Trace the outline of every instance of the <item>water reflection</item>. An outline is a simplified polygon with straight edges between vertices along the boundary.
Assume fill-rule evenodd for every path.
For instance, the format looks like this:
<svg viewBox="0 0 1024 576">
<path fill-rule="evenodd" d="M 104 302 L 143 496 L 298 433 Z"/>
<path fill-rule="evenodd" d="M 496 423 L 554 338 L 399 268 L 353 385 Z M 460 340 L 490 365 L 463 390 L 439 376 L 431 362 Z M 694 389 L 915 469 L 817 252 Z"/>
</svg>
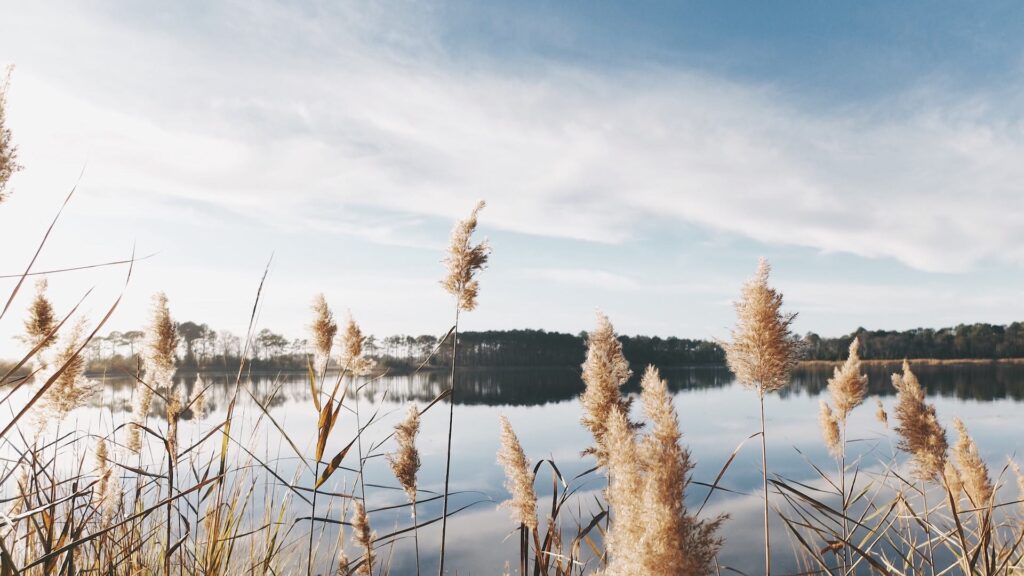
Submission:
<svg viewBox="0 0 1024 576">
<path fill-rule="evenodd" d="M 580 371 L 575 368 L 535 369 L 465 370 L 458 375 L 456 386 L 456 403 L 468 405 L 507 406 L 537 406 L 576 399 L 583 390 Z M 967 400 L 990 401 L 1005 399 L 1024 402 L 1024 365 L 1016 364 L 987 363 L 952 365 L 916 365 L 914 370 L 929 395 Z M 426 403 L 434 399 L 449 386 L 449 374 L 441 372 L 424 372 L 410 375 L 385 375 L 369 382 L 360 392 L 364 400 L 375 402 L 387 392 L 393 401 Z M 309 399 L 309 389 L 303 374 L 250 374 L 246 380 L 260 403 L 269 408 Z M 661 370 L 672 392 L 726 387 L 735 383 L 732 374 L 724 367 L 686 367 Z M 209 400 L 212 409 L 229 399 L 235 380 L 234 373 L 177 375 L 176 382 L 190 395 L 197 386 L 211 386 Z M 833 368 L 823 365 L 800 366 L 794 374 L 792 384 L 778 393 L 784 398 L 794 395 L 816 396 L 825 390 Z M 104 406 L 117 411 L 131 411 L 130 394 L 135 384 L 128 377 L 106 377 L 104 381 L 109 394 L 94 400 L 94 406 Z M 863 369 L 869 377 L 869 395 L 894 396 L 895 391 L 891 384 L 891 374 L 899 369 L 899 365 L 869 365 Z M 627 392 L 639 392 L 639 369 L 626 387 Z"/>
<path fill-rule="evenodd" d="M 468 370 L 458 375 L 452 461 L 454 489 L 465 492 L 453 498 L 453 508 L 477 502 L 448 526 L 458 538 L 448 544 L 452 560 L 462 573 L 499 573 L 506 560 L 516 558 L 516 539 L 505 539 L 512 528 L 507 513 L 492 504 L 506 499 L 501 468 L 495 463 L 499 415 L 508 415 L 532 461 L 552 457 L 567 478 L 588 470 L 594 461 L 579 454 L 592 442 L 579 423 L 580 407 L 576 399 L 583 388 L 578 368 L 534 370 Z M 999 469 L 1024 435 L 1024 423 L 1017 417 L 1024 394 L 1024 365 L 971 364 L 948 366 L 914 366 L 945 425 L 956 415 L 967 421 L 986 459 Z M 736 384 L 728 369 L 718 367 L 664 369 L 687 443 L 698 466 L 694 478 L 711 482 L 734 449 L 758 427 L 756 396 Z M 822 444 L 817 424 L 818 400 L 832 371 L 828 366 L 809 366 L 798 369 L 792 385 L 767 400 L 771 472 L 808 483 L 816 478 L 806 459 L 828 465 L 831 461 Z M 249 427 L 261 414 L 249 396 L 250 392 L 301 449 L 311 446 L 315 427 L 308 383 L 302 374 L 252 374 L 243 381 L 240 396 L 239 440 L 254 451 L 274 459 L 281 475 L 290 478 L 296 471 L 295 459 L 274 428 L 264 423 L 262 432 L 250 436 Z M 759 529 L 759 454 L 749 446 L 740 452 L 722 483 L 733 492 L 715 494 L 706 510 L 709 515 L 727 511 L 732 518 L 723 528 L 727 543 L 720 557 L 724 564 L 747 573 L 757 573 L 760 568 Z M 409 375 L 392 375 L 372 380 L 356 394 L 364 415 L 379 407 L 381 419 L 368 433 L 375 441 L 385 438 L 409 401 L 425 405 L 447 388 L 448 374 L 431 372 Z M 103 394 L 74 416 L 82 429 L 107 430 L 128 418 L 134 384 L 130 378 L 104 378 Z M 195 438 L 222 418 L 235 387 L 235 374 L 178 375 L 177 384 L 190 394 L 199 386 L 209 386 L 206 417 L 184 416 L 191 424 L 182 428 L 184 438 Z M 425 415 L 419 444 L 423 460 L 419 483 L 424 494 L 441 491 L 447 421 L 442 410 Z M 870 453 L 869 461 L 891 458 L 891 432 L 873 420 L 874 407 L 866 406 L 851 414 L 850 429 L 854 431 L 851 458 Z M 367 462 L 366 481 L 375 486 L 397 487 L 381 453 L 393 449 L 385 442 Z M 871 392 L 891 408 L 894 394 L 889 378 L 895 366 L 867 366 Z M 414 573 L 411 542 L 400 542 L 392 552 L 394 574 Z M 401 490 L 374 488 L 367 494 L 370 509 L 403 503 Z M 354 436 L 354 417 L 344 415 L 326 452 L 332 455 Z M 604 477 L 596 474 L 586 478 L 580 501 L 585 514 L 603 487 Z M 409 522 L 406 511 L 374 514 L 372 520 L 384 533 Z M 777 538 L 778 573 L 798 571 L 786 537 Z M 440 532 L 427 527 L 420 536 L 423 549 L 435 549 Z M 339 472 L 331 487 L 338 490 L 355 486 L 355 475 Z M 707 491 L 696 484 L 687 496 L 699 507 Z M 422 506 L 423 519 L 440 514 L 437 502 Z M 154 402 L 151 418 L 160 427 L 164 407 Z M 539 497 L 550 498 L 551 482 L 537 482 Z M 423 569 L 434 570 L 436 558 L 423 557 Z M 292 512 L 298 517 L 309 512 L 300 501 Z M 626 386 L 629 393 L 639 392 L 638 377 Z M 309 485 L 313 479 L 299 470 L 299 483 Z"/>
</svg>

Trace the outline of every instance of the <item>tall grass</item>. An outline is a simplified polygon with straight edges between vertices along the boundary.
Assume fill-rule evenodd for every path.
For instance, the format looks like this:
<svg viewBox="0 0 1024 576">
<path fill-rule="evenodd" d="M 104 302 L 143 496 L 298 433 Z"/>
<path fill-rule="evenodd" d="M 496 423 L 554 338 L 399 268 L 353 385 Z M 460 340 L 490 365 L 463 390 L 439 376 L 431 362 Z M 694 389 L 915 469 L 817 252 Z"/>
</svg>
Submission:
<svg viewBox="0 0 1024 576">
<path fill-rule="evenodd" d="M 476 502 L 450 509 L 453 442 L 461 433 L 454 420 L 460 314 L 476 308 L 480 273 L 491 255 L 487 242 L 473 243 L 482 202 L 453 230 L 442 285 L 454 297 L 453 324 L 439 345 L 453 346 L 449 387 L 424 407 L 411 406 L 397 426 L 384 428 L 387 395 L 367 402 L 363 391 L 376 381 L 362 352 L 363 332 L 350 316 L 340 328 L 324 296 L 315 296 L 312 307 L 308 423 L 304 437 L 290 436 L 273 407 L 281 401 L 281 381 L 259 390 L 248 377 L 245 351 L 228 385 L 228 401 L 216 411 L 207 411 L 212 380 L 198 379 L 190 391 L 175 375 L 177 336 L 168 297 L 156 294 L 141 364 L 126 375 L 134 381 L 130 417 L 119 421 L 111 415 L 99 429 L 82 429 L 66 417 L 105 389 L 84 374 L 83 350 L 117 309 L 118 297 L 92 325 L 79 317 L 79 304 L 63 310 L 49 300 L 44 279 L 26 304 L 16 299 L 57 221 L 50 226 L 0 312 L 0 321 L 13 322 L 8 311 L 24 309 L 24 355 L 0 373 L 0 408 L 7 417 L 0 427 L 0 575 L 145 574 L 397 574 L 394 549 L 410 537 L 415 548 L 414 572 L 421 570 L 420 535 L 426 529 L 440 528 L 438 568 L 445 575 L 448 521 Z M 950 448 L 936 410 L 908 363 L 891 381 L 900 395 L 888 411 L 878 399 L 879 425 L 865 432 L 882 439 L 852 458 L 847 416 L 864 401 L 867 389 L 854 342 L 848 360 L 834 372 L 820 417 L 826 443 L 837 462 L 834 474 L 808 460 L 811 481 L 772 474 L 767 459 L 765 396 L 786 386 L 801 346 L 790 330 L 794 315 L 782 311 L 783 295 L 768 284 L 769 266 L 763 260 L 737 302 L 737 324 L 727 345 L 729 364 L 740 382 L 758 393 L 760 450 L 765 573 L 772 571 L 771 517 L 786 529 L 804 574 L 1009 574 L 1024 568 L 1024 477 L 1015 461 L 993 475 L 964 422 L 954 420 L 959 440 Z M 575 477 L 566 477 L 552 458 L 531 461 L 509 420 L 501 417 L 498 459 L 506 473 L 512 534 L 519 536 L 519 559 L 495 558 L 520 575 L 568 576 L 589 574 L 662 576 L 735 572 L 720 561 L 727 515 L 705 515 L 705 504 L 720 492 L 743 442 L 719 471 L 699 470 L 682 438 L 688 423 L 680 421 L 665 383 L 654 366 L 645 369 L 637 398 L 625 392 L 632 371 L 610 320 L 600 314 L 581 361 L 583 427 L 591 434 L 592 447 L 580 456 L 591 467 Z M 429 491 L 420 484 L 421 453 L 417 444 L 421 423 L 440 416 L 431 408 L 448 402 L 443 491 Z M 14 149 L 3 123 L 3 87 L 0 96 L 0 174 L 0 194 L 13 170 Z M 244 349 L 249 348 L 261 302 L 265 271 L 252 304 Z M 383 457 L 395 479 L 367 481 L 368 465 Z M 426 503 L 441 504 L 441 514 L 419 516 Z M 883 453 L 880 447 L 891 436 L 900 452 Z M 402 522 L 390 525 L 383 517 L 401 511 Z M 65 273 L 54 273 L 49 282 L 70 281 Z M 536 485 L 550 480 L 549 499 Z M 889 411 L 898 424 L 888 430 Z M 388 503 L 373 507 L 375 495 Z M 691 506 L 703 491 L 702 505 Z"/>
</svg>

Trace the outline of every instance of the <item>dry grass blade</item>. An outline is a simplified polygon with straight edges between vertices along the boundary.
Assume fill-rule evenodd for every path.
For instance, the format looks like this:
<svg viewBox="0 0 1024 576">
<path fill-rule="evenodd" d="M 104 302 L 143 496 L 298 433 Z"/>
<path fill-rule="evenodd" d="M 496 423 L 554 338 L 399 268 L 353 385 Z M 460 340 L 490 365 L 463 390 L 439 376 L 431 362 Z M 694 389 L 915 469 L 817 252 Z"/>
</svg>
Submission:
<svg viewBox="0 0 1024 576">
<path fill-rule="evenodd" d="M 19 277 L 18 281 L 13 289 L 2 310 L 0 310 L 0 320 L 4 317 L 9 309 L 25 280 L 27 278 L 61 215 L 63 211 L 70 201 L 75 192 L 84 172 L 84 168 L 80 174 L 78 180 L 67 195 L 47 229 L 44 235 L 25 270 Z"/>
</svg>

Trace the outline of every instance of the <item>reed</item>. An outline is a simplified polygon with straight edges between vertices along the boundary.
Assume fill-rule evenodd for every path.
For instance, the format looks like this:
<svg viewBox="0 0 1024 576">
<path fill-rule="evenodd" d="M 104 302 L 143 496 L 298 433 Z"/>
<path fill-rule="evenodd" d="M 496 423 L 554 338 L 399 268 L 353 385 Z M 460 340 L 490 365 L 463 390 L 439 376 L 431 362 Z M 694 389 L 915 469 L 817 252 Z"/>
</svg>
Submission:
<svg viewBox="0 0 1024 576">
<path fill-rule="evenodd" d="M 13 142 L 13 136 L 6 123 L 6 101 L 11 75 L 13 71 L 13 66 L 8 66 L 0 79 L 0 205 L 5 201 L 9 194 L 8 183 L 13 174 L 22 168 L 17 162 L 17 148 Z"/>
<path fill-rule="evenodd" d="M 769 513 L 768 471 L 766 443 L 764 399 L 766 394 L 780 390 L 789 383 L 791 373 L 798 361 L 801 353 L 801 340 L 790 330 L 797 314 L 782 312 L 783 294 L 768 285 L 770 267 L 766 259 L 761 258 L 756 274 L 743 287 L 740 300 L 735 303 L 737 322 L 732 332 L 731 340 L 725 344 L 727 363 L 739 382 L 757 393 L 760 405 L 763 505 L 765 575 L 771 574 L 771 555 Z"/>
<path fill-rule="evenodd" d="M 86 574 L 163 576 L 253 574 L 336 573 L 381 576 L 391 575 L 395 548 L 414 539 L 419 573 L 419 533 L 435 523 L 441 526 L 439 571 L 445 573 L 446 522 L 471 504 L 449 511 L 454 411 L 460 313 L 475 309 L 480 291 L 478 276 L 491 255 L 487 242 L 472 243 L 482 202 L 453 230 L 442 285 L 454 297 L 455 317 L 451 328 L 452 364 L 449 386 L 424 407 L 410 406 L 403 420 L 380 433 L 388 390 L 377 400 L 366 392 L 372 366 L 364 351 L 365 336 L 351 315 L 339 326 L 322 294 L 313 300 L 308 378 L 316 426 L 303 442 L 290 437 L 273 407 L 282 401 L 281 381 L 249 382 L 246 361 L 263 291 L 259 284 L 237 373 L 217 387 L 227 398 L 211 394 L 216 376 L 199 377 L 188 395 L 177 374 L 178 333 L 165 294 L 156 293 L 132 393 L 130 417 L 101 434 L 70 425 L 97 385 L 84 376 L 83 350 L 117 307 L 117 300 L 90 330 L 75 308 L 57 311 L 42 281 L 26 307 L 23 338 L 30 350 L 7 370 L 0 404 L 4 418 L 0 464 L 0 574 L 29 576 Z M 671 394 L 656 368 L 647 367 L 640 382 L 641 413 L 623 391 L 632 373 L 610 320 L 599 313 L 582 364 L 581 424 L 591 433 L 597 467 L 567 478 L 551 457 L 531 462 L 508 420 L 502 417 L 499 462 L 504 467 L 513 521 L 520 527 L 520 576 L 644 575 L 667 576 L 736 572 L 720 562 L 722 516 L 706 517 L 686 503 L 695 486 L 708 489 L 704 501 L 725 490 L 726 474 L 740 447 L 710 483 L 693 480 L 698 468 L 685 444 Z M 1022 496 L 1006 500 L 1002 474 L 993 475 L 963 421 L 953 421 L 959 438 L 950 451 L 945 430 L 908 362 L 894 378 L 897 446 L 910 457 L 910 476 L 900 458 L 846 465 L 848 415 L 868 397 L 856 340 L 845 363 L 835 370 L 819 415 L 827 445 L 840 462 L 837 478 L 809 461 L 811 480 L 772 477 L 779 513 L 806 574 L 1014 574 L 1024 568 L 1024 474 L 1010 461 Z M 800 350 L 780 293 L 768 285 L 769 267 L 763 260 L 737 302 L 737 323 L 726 349 L 729 364 L 742 384 L 759 394 L 766 575 L 771 569 L 764 397 L 786 385 Z M 422 456 L 415 442 L 431 407 L 448 401 L 444 493 L 418 485 Z M 13 144 L 4 125 L 5 84 L 0 89 L 0 163 L 0 194 L 16 165 Z M 364 480 L 370 462 L 387 457 L 397 487 Z M 877 399 L 877 437 L 888 438 L 888 415 Z M 419 518 L 418 505 L 443 500 L 443 512 Z M 356 430 L 338 441 L 338 423 L 352 414 Z M 37 431 L 25 414 L 39 415 L 55 423 Z M 402 510 L 392 528 L 378 514 Z M 390 455 L 383 451 L 393 437 L 398 448 Z M 865 459 L 882 452 L 865 448 Z M 338 539 L 324 537 L 335 526 Z M 16 286 L 31 274 L 30 264 Z"/>
<path fill-rule="evenodd" d="M 415 404 L 410 404 L 405 419 L 395 426 L 395 436 L 398 446 L 398 452 L 388 455 L 389 464 L 393 473 L 405 492 L 412 507 L 411 512 L 415 545 L 417 575 L 419 571 L 419 535 L 417 517 L 417 475 L 421 465 L 419 453 L 415 443 L 420 425 L 420 414 Z"/>
<path fill-rule="evenodd" d="M 622 346 L 609 319 L 603 313 L 597 313 L 597 326 L 587 337 L 587 350 L 586 359 L 582 367 L 582 378 L 586 387 L 580 398 L 583 410 L 582 424 L 589 429 L 594 439 L 595 445 L 586 452 L 595 455 L 599 465 L 606 464 L 609 452 L 606 441 L 607 429 L 610 417 L 615 410 L 628 417 L 631 403 L 629 399 L 623 396 L 620 390 L 628 381 L 632 374 L 628 362 L 622 352 Z"/>
<path fill-rule="evenodd" d="M 491 251 L 487 240 L 474 244 L 472 238 L 477 226 L 479 213 L 485 206 L 485 202 L 479 201 L 468 218 L 457 223 L 452 231 L 445 261 L 446 273 L 441 282 L 442 286 L 455 300 L 454 322 L 450 332 L 452 344 L 452 361 L 450 381 L 448 392 L 449 413 L 444 486 L 439 568 L 438 575 L 444 576 L 452 449 L 451 449 L 454 421 L 455 391 L 460 312 L 476 309 L 479 290 L 477 274 L 486 267 Z"/>
</svg>

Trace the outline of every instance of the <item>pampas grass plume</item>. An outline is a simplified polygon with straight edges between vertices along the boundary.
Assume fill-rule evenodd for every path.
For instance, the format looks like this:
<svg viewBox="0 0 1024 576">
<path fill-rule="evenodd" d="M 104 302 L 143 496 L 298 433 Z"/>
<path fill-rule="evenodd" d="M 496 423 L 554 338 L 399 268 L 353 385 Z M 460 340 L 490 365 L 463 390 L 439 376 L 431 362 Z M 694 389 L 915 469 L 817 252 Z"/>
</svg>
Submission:
<svg viewBox="0 0 1024 576">
<path fill-rule="evenodd" d="M 341 366 L 346 369 L 352 374 L 357 376 L 369 374 L 373 370 L 374 363 L 371 359 L 364 357 L 363 352 L 364 337 L 361 329 L 349 313 L 346 318 L 345 327 L 341 337 L 341 356 L 339 360 Z"/>
<path fill-rule="evenodd" d="M 641 382 L 644 411 L 652 425 L 651 432 L 640 441 L 639 449 L 645 472 L 643 483 L 642 501 L 644 530 L 642 559 L 644 574 L 709 574 L 721 542 L 715 533 L 723 518 L 701 523 L 688 513 L 685 503 L 685 491 L 690 481 L 690 475 L 694 467 L 689 450 L 682 446 L 678 420 L 666 383 L 652 365 L 646 371 Z"/>
<path fill-rule="evenodd" d="M 63 371 L 47 392 L 48 406 L 60 419 L 73 410 L 81 406 L 96 393 L 95 384 L 88 380 L 84 375 L 86 364 L 85 358 L 79 353 L 82 343 L 85 326 L 84 319 L 78 319 L 71 331 L 64 339 L 56 356 L 55 363 L 55 368 L 64 367 Z"/>
<path fill-rule="evenodd" d="M 877 404 L 875 416 L 877 421 L 887 428 L 888 426 L 888 415 L 881 400 L 882 399 L 876 399 L 876 404 Z"/>
<path fill-rule="evenodd" d="M 364 552 L 364 560 L 359 566 L 357 573 L 362 575 L 369 576 L 373 576 L 373 563 L 375 559 L 372 546 L 375 535 L 371 530 L 367 514 L 364 505 L 361 501 L 355 501 L 352 517 L 352 526 L 356 543 Z"/>
<path fill-rule="evenodd" d="M 48 282 L 44 277 L 35 282 L 36 293 L 29 308 L 29 315 L 24 324 L 25 330 L 24 340 L 32 347 L 42 344 L 41 351 L 52 345 L 54 341 L 54 337 L 50 335 L 56 325 L 56 319 L 53 307 L 46 294 Z"/>
<path fill-rule="evenodd" d="M 861 361 L 859 355 L 859 338 L 854 338 L 850 345 L 848 358 L 841 367 L 836 367 L 833 376 L 828 382 L 828 386 L 835 409 L 836 417 L 841 424 L 845 423 L 850 412 L 864 401 L 868 383 L 868 377 L 861 373 Z"/>
<path fill-rule="evenodd" d="M 837 458 L 841 457 L 843 453 L 843 447 L 840 432 L 839 420 L 827 402 L 823 400 L 820 403 L 819 423 L 821 427 L 824 441 L 826 446 L 831 454 Z"/>
<path fill-rule="evenodd" d="M 728 365 L 741 384 L 757 390 L 761 394 L 777 391 L 789 383 L 790 375 L 800 356 L 802 349 L 800 340 L 789 330 L 797 314 L 782 312 L 783 298 L 782 294 L 768 285 L 770 267 L 766 259 L 761 258 L 756 275 L 743 286 L 740 300 L 735 303 L 737 323 L 732 332 L 732 340 L 725 344 Z"/>
<path fill-rule="evenodd" d="M 322 369 L 326 366 L 338 328 L 337 324 L 323 294 L 319 293 L 314 297 L 312 308 L 314 315 L 314 320 L 310 327 L 312 336 L 315 360 L 315 364 L 318 369 Z"/>
<path fill-rule="evenodd" d="M 597 313 L 597 327 L 588 335 L 586 360 L 582 366 L 582 378 L 586 386 L 580 400 L 583 408 L 582 424 L 588 428 L 594 437 L 595 445 L 590 451 L 595 454 L 600 465 L 607 461 L 608 449 L 605 438 L 610 416 L 615 409 L 625 415 L 629 413 L 630 402 L 622 396 L 620 389 L 629 379 L 631 375 L 629 365 L 622 352 L 622 347 L 608 318 L 603 313 Z"/>
<path fill-rule="evenodd" d="M 396 454 L 388 454 L 388 460 L 392 471 L 405 491 L 410 501 L 415 503 L 417 496 L 417 475 L 421 464 L 419 454 L 415 444 L 420 425 L 419 411 L 415 405 L 411 404 L 408 409 L 407 415 L 395 428 L 395 437 L 398 444 L 398 450 Z"/>
<path fill-rule="evenodd" d="M 954 447 L 954 451 L 961 474 L 964 490 L 975 507 L 982 508 L 989 506 L 992 502 L 994 490 L 987 466 L 978 451 L 976 444 L 969 434 L 965 425 L 961 419 L 955 417 L 954 426 L 958 433 L 958 439 Z"/>
<path fill-rule="evenodd" d="M 12 135 L 10 130 L 6 125 L 6 99 L 10 76 L 13 70 L 13 66 L 8 66 L 0 80 L 0 204 L 4 201 L 8 195 L 7 188 L 8 181 L 14 173 L 22 168 L 17 162 L 17 150 L 12 141 Z"/>
<path fill-rule="evenodd" d="M 897 373 L 892 375 L 892 382 L 898 393 L 895 415 L 899 425 L 895 429 L 899 437 L 898 448 L 912 457 L 915 476 L 922 481 L 934 480 L 944 470 L 948 446 L 945 429 L 939 424 L 934 406 L 925 402 L 925 394 L 916 376 L 912 371 L 908 362 L 904 360 L 902 374 Z"/>
<path fill-rule="evenodd" d="M 526 457 L 523 449 L 509 421 L 505 416 L 500 416 L 501 427 L 500 448 L 497 454 L 498 462 L 503 466 L 506 477 L 505 485 L 511 495 L 511 499 L 501 505 L 510 509 L 513 517 L 517 522 L 532 530 L 536 529 L 538 525 L 536 506 L 536 495 L 533 483 L 534 477 L 530 469 L 530 464 Z"/>
<path fill-rule="evenodd" d="M 471 243 L 472 235 L 477 226 L 478 213 L 485 207 L 485 202 L 479 201 L 468 218 L 457 223 L 452 231 L 447 255 L 444 261 L 448 272 L 442 281 L 442 286 L 457 299 L 457 307 L 463 311 L 471 311 L 476 308 L 479 289 L 479 283 L 476 279 L 476 273 L 485 268 L 490 254 L 490 248 L 486 239 L 475 245 Z"/>
</svg>

